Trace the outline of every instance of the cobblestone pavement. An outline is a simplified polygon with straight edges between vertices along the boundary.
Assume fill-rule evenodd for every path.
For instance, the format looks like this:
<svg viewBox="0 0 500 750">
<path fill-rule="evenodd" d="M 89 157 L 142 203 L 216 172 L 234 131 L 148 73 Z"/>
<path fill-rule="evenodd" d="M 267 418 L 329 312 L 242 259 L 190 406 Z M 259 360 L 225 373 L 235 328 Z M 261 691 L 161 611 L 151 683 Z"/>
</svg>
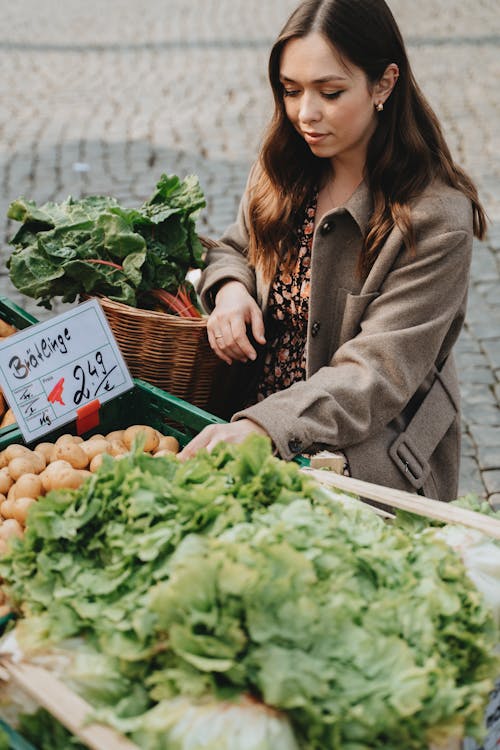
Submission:
<svg viewBox="0 0 500 750">
<path fill-rule="evenodd" d="M 95 193 L 111 194 L 131 206 L 148 196 L 161 172 L 198 174 L 209 203 L 199 222 L 199 232 L 216 237 L 232 219 L 272 103 L 266 81 L 267 54 L 272 41 L 296 0 L 198 0 L 137 3 L 132 0 L 87 1 L 21 0 L 4 5 L 0 41 L 0 231 L 5 259 L 9 251 L 7 241 L 14 229 L 5 218 L 9 202 L 22 194 L 39 202 Z M 497 0 L 421 0 L 417 5 L 409 0 L 393 0 L 392 8 L 406 36 L 416 76 L 441 119 L 455 158 L 476 178 L 491 221 L 488 239 L 475 245 L 467 323 L 457 347 L 463 400 L 463 451 L 460 493 L 475 492 L 500 506 L 500 300 L 499 289 L 500 237 L 500 102 L 499 73 L 500 17 Z M 47 314 L 14 291 L 1 263 L 0 291 L 43 319 Z"/>
<path fill-rule="evenodd" d="M 131 206 L 147 197 L 161 173 L 198 174 L 209 203 L 199 222 L 199 232 L 216 237 L 233 218 L 272 103 L 266 81 L 267 54 L 273 38 L 295 4 L 295 0 L 190 0 L 150 0 L 145 4 L 130 0 L 64 0 L 20 0 L 3 6 L 0 45 L 0 223 L 4 260 L 9 252 L 7 241 L 14 231 L 5 218 L 9 202 L 21 194 L 40 202 L 95 193 L 111 194 Z M 475 245 L 467 322 L 457 347 L 463 402 L 463 450 L 460 494 L 475 492 L 500 506 L 500 159 L 500 57 L 500 18 L 498 0 L 419 0 L 392 0 L 391 6 L 405 34 L 416 76 L 442 121 L 453 155 L 476 179 L 491 220 L 488 239 Z M 14 291 L 1 263 L 0 291 L 43 319 L 47 314 Z M 498 693 L 488 713 L 492 727 L 484 748 L 491 750 L 498 745 Z"/>
</svg>

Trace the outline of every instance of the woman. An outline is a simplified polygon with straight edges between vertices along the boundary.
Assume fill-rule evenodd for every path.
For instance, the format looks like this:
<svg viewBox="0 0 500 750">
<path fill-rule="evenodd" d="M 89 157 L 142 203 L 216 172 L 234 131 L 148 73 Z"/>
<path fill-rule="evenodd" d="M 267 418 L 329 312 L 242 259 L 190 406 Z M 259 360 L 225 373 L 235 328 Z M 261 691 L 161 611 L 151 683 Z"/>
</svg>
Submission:
<svg viewBox="0 0 500 750">
<path fill-rule="evenodd" d="M 282 458 L 322 448 L 343 452 L 351 476 L 447 500 L 456 497 L 460 450 L 459 389 L 451 351 L 464 321 L 473 234 L 482 239 L 487 223 L 472 180 L 453 161 L 436 117 L 413 78 L 400 32 L 384 0 L 305 0 L 291 16 L 271 51 L 269 71 L 276 109 L 240 207 L 237 221 L 209 254 L 200 285 L 202 300 L 210 314 L 207 327 L 211 348 L 228 364 L 255 360 L 258 348 L 265 347 L 263 367 L 251 404 L 235 413 L 230 424 L 205 429 L 182 451 L 185 458 L 204 446 L 209 450 L 219 441 L 241 442 L 252 431 L 268 435 Z"/>
</svg>

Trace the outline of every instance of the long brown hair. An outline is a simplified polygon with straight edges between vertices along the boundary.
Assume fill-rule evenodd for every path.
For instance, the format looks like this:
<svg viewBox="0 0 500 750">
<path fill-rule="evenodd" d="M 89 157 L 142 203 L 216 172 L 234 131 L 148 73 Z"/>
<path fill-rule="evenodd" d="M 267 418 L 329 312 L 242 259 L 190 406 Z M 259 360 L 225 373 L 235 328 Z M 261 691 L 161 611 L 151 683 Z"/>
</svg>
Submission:
<svg viewBox="0 0 500 750">
<path fill-rule="evenodd" d="M 315 156 L 287 118 L 280 79 L 280 63 L 282 51 L 289 40 L 306 36 L 312 32 L 321 32 L 341 56 L 363 70 L 371 87 L 378 82 L 389 64 L 396 63 L 399 69 L 399 80 L 378 117 L 378 124 L 368 146 L 365 173 L 373 196 L 374 206 L 358 267 L 361 277 L 367 274 L 386 238 L 395 225 L 401 229 L 405 245 L 414 251 L 415 241 L 409 204 L 436 176 L 461 191 L 472 202 L 474 234 L 482 240 L 486 231 L 486 218 L 473 181 L 453 160 L 436 116 L 414 79 L 401 34 L 390 10 L 384 0 L 304 0 L 290 17 L 271 50 L 269 62 L 269 77 L 275 100 L 274 114 L 267 130 L 259 158 L 260 167 L 249 201 L 250 223 L 249 261 L 261 268 L 266 278 L 271 279 L 281 258 L 289 263 L 294 259 L 296 223 L 312 191 L 325 174 L 327 160 Z"/>
</svg>

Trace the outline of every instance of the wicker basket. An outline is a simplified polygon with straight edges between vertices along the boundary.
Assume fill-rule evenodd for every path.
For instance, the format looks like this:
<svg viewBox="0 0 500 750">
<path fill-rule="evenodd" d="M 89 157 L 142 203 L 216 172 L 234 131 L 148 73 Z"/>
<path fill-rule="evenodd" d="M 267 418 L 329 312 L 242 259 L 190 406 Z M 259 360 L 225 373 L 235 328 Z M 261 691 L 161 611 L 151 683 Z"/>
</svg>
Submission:
<svg viewBox="0 0 500 750">
<path fill-rule="evenodd" d="M 183 318 L 165 313 L 145 310 L 125 305 L 111 300 L 105 297 L 98 298 L 122 353 L 132 375 L 150 383 L 201 408 L 205 407 L 210 401 L 214 379 L 220 361 L 211 350 L 208 341 L 206 327 L 206 319 Z"/>
<path fill-rule="evenodd" d="M 136 308 L 99 296 L 98 298 L 132 376 L 140 378 L 201 408 L 210 404 L 214 381 L 223 364 L 211 350 L 207 337 L 206 318 L 184 318 L 166 313 Z M 216 244 L 211 239 L 199 237 L 206 249 Z"/>
</svg>

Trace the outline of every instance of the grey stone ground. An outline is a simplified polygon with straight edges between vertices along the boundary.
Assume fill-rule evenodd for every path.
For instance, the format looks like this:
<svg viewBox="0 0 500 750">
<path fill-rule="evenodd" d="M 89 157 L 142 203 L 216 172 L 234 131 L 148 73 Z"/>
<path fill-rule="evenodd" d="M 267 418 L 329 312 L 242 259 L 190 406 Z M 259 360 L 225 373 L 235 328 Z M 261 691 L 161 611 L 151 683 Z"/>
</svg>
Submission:
<svg viewBox="0 0 500 750">
<path fill-rule="evenodd" d="M 0 48 L 0 231 L 5 261 L 9 251 L 7 240 L 15 229 L 4 219 L 9 202 L 22 194 L 39 202 L 95 193 L 111 194 L 130 205 L 147 198 L 161 172 L 198 174 L 209 203 L 199 223 L 199 232 L 216 237 L 232 219 L 272 103 L 266 84 L 267 52 L 274 37 L 296 0 L 150 0 L 141 3 L 133 0 L 20 0 L 9 4 L 4 0 L 1 4 Z M 464 436 L 460 492 L 475 492 L 500 506 L 500 85 L 500 0 L 392 0 L 391 6 L 405 34 L 416 75 L 442 121 L 453 154 L 476 180 L 491 220 L 488 240 L 475 246 L 467 323 L 457 347 L 463 400 Z M 1 263 L 0 291 L 43 319 L 46 314 L 14 291 Z M 493 750 L 500 740 L 499 694 L 488 715 L 493 725 L 484 749 Z M 76 171 L 83 163 L 89 171 Z"/>
<path fill-rule="evenodd" d="M 150 0 L 144 4 L 130 0 L 64 0 L 20 0 L 2 4 L 0 39 L 0 232 L 5 260 L 10 250 L 6 242 L 15 229 L 4 219 L 9 202 L 22 194 L 39 202 L 94 193 L 112 194 L 130 206 L 147 197 L 162 171 L 179 174 L 198 173 L 209 204 L 199 221 L 199 231 L 216 237 L 233 218 L 250 163 L 255 155 L 271 103 L 266 81 L 267 55 L 271 42 L 296 0 L 190 0 Z M 460 493 L 475 492 L 500 506 L 500 179 L 500 56 L 500 17 L 498 0 L 393 0 L 392 7 L 404 33 L 417 77 L 441 119 L 454 155 L 477 181 L 491 220 L 488 240 L 475 246 L 467 325 L 457 346 L 463 399 L 464 436 Z M 1 263 L 0 291 L 42 318 L 47 314 L 15 292 Z"/>
</svg>

